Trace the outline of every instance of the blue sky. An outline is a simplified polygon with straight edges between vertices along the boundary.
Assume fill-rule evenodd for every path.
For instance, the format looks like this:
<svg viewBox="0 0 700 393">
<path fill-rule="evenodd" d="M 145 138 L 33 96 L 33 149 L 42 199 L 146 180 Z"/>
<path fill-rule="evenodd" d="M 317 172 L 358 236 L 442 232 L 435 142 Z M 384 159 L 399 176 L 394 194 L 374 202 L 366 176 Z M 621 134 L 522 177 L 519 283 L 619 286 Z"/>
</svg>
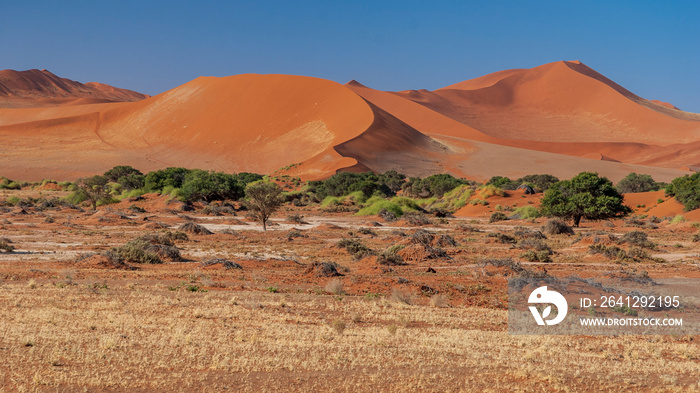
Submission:
<svg viewBox="0 0 700 393">
<path fill-rule="evenodd" d="M 0 2 L 0 69 L 46 68 L 60 76 L 84 82 L 98 81 L 155 95 L 202 75 L 222 76 L 243 73 L 277 73 L 315 76 L 344 83 L 352 79 L 381 90 L 434 89 L 503 69 L 528 68 L 558 60 L 580 60 L 644 98 L 664 100 L 688 111 L 700 112 L 700 78 L 697 70 L 700 63 L 700 22 L 700 2 L 610 1 L 477 1 L 199 1 L 28 1 L 4 0 Z"/>
</svg>

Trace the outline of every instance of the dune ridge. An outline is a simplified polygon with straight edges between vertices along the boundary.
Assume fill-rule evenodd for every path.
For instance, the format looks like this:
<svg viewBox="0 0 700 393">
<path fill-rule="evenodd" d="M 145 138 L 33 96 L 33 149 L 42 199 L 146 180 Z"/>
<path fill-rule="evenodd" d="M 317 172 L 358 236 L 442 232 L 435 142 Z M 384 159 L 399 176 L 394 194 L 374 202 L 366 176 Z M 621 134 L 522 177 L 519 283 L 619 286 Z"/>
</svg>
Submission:
<svg viewBox="0 0 700 393">
<path fill-rule="evenodd" d="M 0 142 L 3 146 L 0 164 L 2 175 L 34 181 L 49 176 L 61 180 L 102 172 L 116 165 L 131 165 L 145 171 L 174 166 L 237 172 L 244 171 L 293 175 L 306 179 L 322 179 L 340 171 L 395 170 L 414 177 L 443 172 L 480 180 L 496 175 L 517 177 L 530 173 L 549 173 L 566 178 L 584 170 L 595 170 L 617 181 L 631 171 L 649 174 L 664 182 L 700 167 L 700 115 L 681 111 L 671 105 L 643 99 L 578 61 L 562 61 L 527 69 L 504 70 L 435 90 L 378 91 L 353 80 L 344 85 L 318 78 L 287 75 L 245 74 L 219 78 L 201 77 L 153 97 L 97 83 L 83 84 L 58 77 L 45 70 L 0 71 Z"/>
<path fill-rule="evenodd" d="M 0 107 L 32 107 L 66 105 L 80 105 L 90 103 L 136 101 L 144 99 L 149 96 L 131 90 L 123 89 L 96 82 L 82 83 L 57 76 L 45 69 L 34 69 L 25 71 L 0 70 Z"/>
</svg>

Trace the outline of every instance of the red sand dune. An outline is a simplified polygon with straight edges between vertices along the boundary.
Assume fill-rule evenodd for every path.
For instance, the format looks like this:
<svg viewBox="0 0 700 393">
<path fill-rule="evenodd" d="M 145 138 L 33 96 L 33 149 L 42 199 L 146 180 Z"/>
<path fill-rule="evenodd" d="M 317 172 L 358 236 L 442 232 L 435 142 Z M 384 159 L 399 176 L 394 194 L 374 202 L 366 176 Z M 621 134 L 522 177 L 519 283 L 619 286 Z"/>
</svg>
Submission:
<svg viewBox="0 0 700 393">
<path fill-rule="evenodd" d="M 339 170 L 380 171 L 394 169 L 412 176 L 445 172 L 480 180 L 496 175 L 515 177 L 535 173 L 551 173 L 564 179 L 584 170 L 594 170 L 616 181 L 633 171 L 650 175 L 662 182 L 689 172 L 676 168 L 697 168 L 700 163 L 700 115 L 680 111 L 670 106 L 642 99 L 579 62 L 556 62 L 533 68 L 502 71 L 433 91 L 417 90 L 392 93 L 374 90 L 353 81 L 344 86 L 324 79 L 297 76 L 248 74 L 221 78 L 202 77 L 153 97 L 94 83 L 82 84 L 57 77 L 47 71 L 0 71 L 0 121 L 0 169 L 3 175 L 28 180 L 45 178 L 68 179 L 103 171 L 115 165 L 128 164 L 145 171 L 172 165 L 235 172 L 284 173 L 308 179 L 324 178 Z"/>
<path fill-rule="evenodd" d="M 129 90 L 117 88 L 96 82 L 92 82 L 84 84 L 57 76 L 45 69 L 41 70 L 34 69 L 26 71 L 0 70 L 0 107 L 31 107 L 65 105 L 77 105 L 90 103 L 126 101 L 139 101 L 149 96 Z"/>
</svg>

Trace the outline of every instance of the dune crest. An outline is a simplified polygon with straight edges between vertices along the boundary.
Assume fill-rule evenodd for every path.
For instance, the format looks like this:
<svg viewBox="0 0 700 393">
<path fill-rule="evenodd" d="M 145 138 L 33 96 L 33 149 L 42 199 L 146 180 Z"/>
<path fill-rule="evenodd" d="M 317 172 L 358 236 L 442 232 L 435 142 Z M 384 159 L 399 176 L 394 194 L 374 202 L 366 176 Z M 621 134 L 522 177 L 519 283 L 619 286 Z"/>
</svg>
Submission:
<svg viewBox="0 0 700 393">
<path fill-rule="evenodd" d="M 117 88 L 112 86 L 96 82 L 82 83 L 59 77 L 45 69 L 39 70 L 34 69 L 25 71 L 0 70 L 0 107 L 34 107 L 64 105 L 78 105 L 87 103 L 136 101 L 144 99 L 149 96 L 130 90 Z"/>
<path fill-rule="evenodd" d="M 306 179 L 322 179 L 340 171 L 398 171 L 413 177 L 445 172 L 482 181 L 494 175 L 517 177 L 533 173 L 549 173 L 565 179 L 585 170 L 597 171 L 615 182 L 631 172 L 651 174 L 658 181 L 668 181 L 698 168 L 700 161 L 700 115 L 678 110 L 670 104 L 643 99 L 579 61 L 560 61 L 528 69 L 505 70 L 431 91 L 425 89 L 390 92 L 375 90 L 353 80 L 344 85 L 322 79 L 302 76 L 245 74 L 219 78 L 203 76 L 153 97 L 97 83 L 81 83 L 58 77 L 45 70 L 0 71 L 0 143 L 4 147 L 0 160 L 3 175 L 31 181 L 49 177 L 61 180 L 102 172 L 116 165 L 131 165 L 145 171 L 171 166 L 180 166 L 232 172 L 244 171 L 293 175 Z"/>
</svg>

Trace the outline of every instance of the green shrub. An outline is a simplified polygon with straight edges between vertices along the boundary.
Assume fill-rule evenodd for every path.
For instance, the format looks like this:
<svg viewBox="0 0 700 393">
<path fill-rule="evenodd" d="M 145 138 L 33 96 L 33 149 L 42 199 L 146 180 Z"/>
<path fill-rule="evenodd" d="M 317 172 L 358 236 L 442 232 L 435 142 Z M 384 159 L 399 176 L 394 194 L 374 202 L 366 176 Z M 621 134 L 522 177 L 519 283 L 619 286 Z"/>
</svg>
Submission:
<svg viewBox="0 0 700 393">
<path fill-rule="evenodd" d="M 540 217 L 540 212 L 536 207 L 532 206 L 522 206 L 515 209 L 513 213 L 510 217 L 510 219 L 532 219 Z"/>
<path fill-rule="evenodd" d="M 654 181 L 650 175 L 643 174 L 639 174 L 632 172 L 618 182 L 615 188 L 622 193 L 636 193 L 652 191 L 656 191 L 661 188 L 660 184 Z"/>
<path fill-rule="evenodd" d="M 601 243 L 597 243 L 589 246 L 589 253 L 594 254 L 602 254 L 609 258 L 614 259 L 623 259 L 627 257 L 626 252 L 622 249 L 616 246 L 607 246 Z"/>
<path fill-rule="evenodd" d="M 516 190 L 521 184 L 529 185 L 537 190 L 547 190 L 549 187 L 560 180 L 556 177 L 548 174 L 534 174 L 532 175 L 527 175 L 521 178 L 513 180 L 506 177 L 498 176 L 493 177 L 485 184 L 494 186 L 505 190 Z"/>
<path fill-rule="evenodd" d="M 344 198 L 343 199 L 351 202 L 357 205 L 365 203 L 368 199 L 368 197 L 361 191 L 356 191 L 349 194 Z"/>
<path fill-rule="evenodd" d="M 392 213 L 397 217 L 402 216 L 404 212 L 400 205 L 390 201 L 380 198 L 374 201 L 374 198 L 370 198 L 367 202 L 367 206 L 361 209 L 356 214 L 361 216 L 374 215 L 378 215 L 380 211 L 384 210 L 388 211 Z"/>
<path fill-rule="evenodd" d="M 685 217 L 681 215 L 677 215 L 668 222 L 672 225 L 678 224 L 686 221 Z"/>
<path fill-rule="evenodd" d="M 403 190 L 405 195 L 416 198 L 426 198 L 436 196 L 434 197 L 442 198 L 445 194 L 461 185 L 469 184 L 469 182 L 462 179 L 458 179 L 448 174 L 436 174 L 423 179 L 415 177 L 408 180 L 403 186 Z"/>
<path fill-rule="evenodd" d="M 184 201 L 191 202 L 202 200 L 209 202 L 216 200 L 224 200 L 228 199 L 237 200 L 244 196 L 244 188 L 235 175 L 232 175 L 221 172 L 210 172 L 202 170 L 191 170 L 186 174 L 181 187 L 181 194 Z"/>
<path fill-rule="evenodd" d="M 700 208 L 700 172 L 697 172 L 690 176 L 688 175 L 674 179 L 666 188 L 666 194 L 673 196 L 682 204 L 683 204 L 686 212 Z"/>
<path fill-rule="evenodd" d="M 541 251 L 529 250 L 519 256 L 529 262 L 551 262 L 552 260 L 549 252 L 545 251 Z"/>
<path fill-rule="evenodd" d="M 356 192 L 361 192 L 365 199 L 375 195 L 393 196 L 406 177 L 394 171 L 389 171 L 384 174 L 378 175 L 371 172 L 361 173 L 345 172 L 341 172 L 323 181 L 312 181 L 307 183 L 307 191 L 315 194 L 319 199 L 323 199 L 329 196 L 341 197 Z"/>
<path fill-rule="evenodd" d="M 164 190 L 167 186 L 169 192 L 173 189 L 182 187 L 186 175 L 189 171 L 188 169 L 179 167 L 170 167 L 165 169 L 149 172 L 145 177 L 145 189 L 150 192 L 163 192 L 163 194 L 170 194 Z"/>
<path fill-rule="evenodd" d="M 503 190 L 493 185 L 484 185 L 477 188 L 476 193 L 480 195 L 482 199 L 487 199 L 494 196 L 504 196 L 505 194 Z"/>
<path fill-rule="evenodd" d="M 547 191 L 541 201 L 541 210 L 544 215 L 572 219 L 575 226 L 579 226 L 580 220 L 584 218 L 594 220 L 613 218 L 623 216 L 629 213 L 631 209 L 623 204 L 623 196 L 615 189 L 610 181 L 604 177 L 599 177 L 597 173 L 587 172 L 582 172 L 570 180 L 561 181 L 554 184 Z"/>
</svg>

